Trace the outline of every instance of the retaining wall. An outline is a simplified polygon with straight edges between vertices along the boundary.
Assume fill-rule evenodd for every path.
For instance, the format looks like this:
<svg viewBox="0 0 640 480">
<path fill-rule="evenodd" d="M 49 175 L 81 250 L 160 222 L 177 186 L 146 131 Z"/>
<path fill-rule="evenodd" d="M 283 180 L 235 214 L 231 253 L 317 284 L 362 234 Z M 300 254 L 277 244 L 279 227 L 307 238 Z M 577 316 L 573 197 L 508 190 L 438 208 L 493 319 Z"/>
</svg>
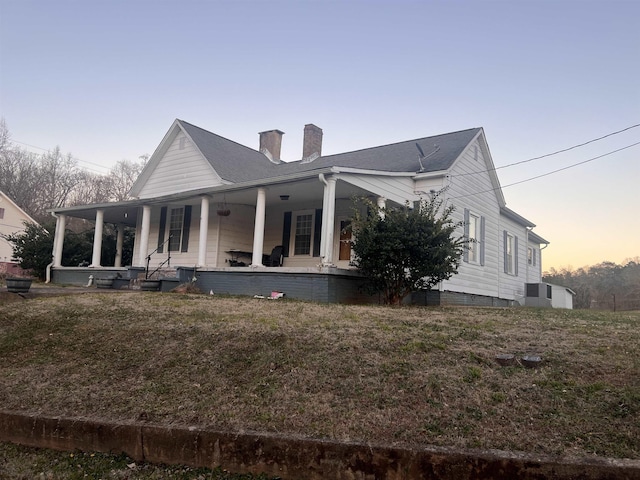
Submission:
<svg viewBox="0 0 640 480">
<path fill-rule="evenodd" d="M 319 479 L 379 480 L 429 479 L 448 480 L 483 479 L 567 479 L 594 480 L 612 479 L 640 480 L 640 460 L 625 460 L 596 458 L 574 459 L 498 451 L 458 450 L 443 448 L 408 449 L 368 444 L 337 442 L 254 433 L 232 433 L 193 427 L 171 427 L 142 423 L 102 422 L 87 419 L 47 417 L 0 411 L 0 440 L 30 446 L 66 451 L 76 450 L 126 454 L 137 461 L 214 468 L 220 466 L 234 473 L 262 473 L 287 479 Z"/>
</svg>

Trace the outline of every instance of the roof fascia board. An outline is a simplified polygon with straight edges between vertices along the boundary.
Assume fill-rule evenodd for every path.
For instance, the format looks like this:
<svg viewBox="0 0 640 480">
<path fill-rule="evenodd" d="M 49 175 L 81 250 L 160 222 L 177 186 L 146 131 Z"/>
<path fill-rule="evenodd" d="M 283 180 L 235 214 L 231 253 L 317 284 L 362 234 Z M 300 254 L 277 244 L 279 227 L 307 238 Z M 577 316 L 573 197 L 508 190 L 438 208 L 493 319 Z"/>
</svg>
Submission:
<svg viewBox="0 0 640 480">
<path fill-rule="evenodd" d="M 0 195 L 1 195 L 12 205 L 32 223 L 39 225 L 39 223 L 37 222 L 27 213 L 20 207 L 7 195 L 4 192 L 0 191 Z"/>
<path fill-rule="evenodd" d="M 129 196 L 137 197 L 145 184 L 157 166 L 160 160 L 177 134 L 178 129 L 179 131 L 179 120 L 175 119 L 160 143 L 153 153 L 142 171 L 132 186 L 129 192 Z"/>
<path fill-rule="evenodd" d="M 175 119 L 173 123 L 152 155 L 149 160 L 129 191 L 129 196 L 138 197 L 143 187 L 146 183 L 173 141 L 181 131 L 189 140 L 216 177 L 223 183 L 229 183 L 222 179 L 214 169 L 210 162 L 202 153 L 198 146 L 181 124 L 180 119 Z"/>
<path fill-rule="evenodd" d="M 528 234 L 528 239 L 535 243 L 549 245 L 550 243 L 549 241 L 536 234 L 535 232 L 531 231 Z"/>
<path fill-rule="evenodd" d="M 221 183 L 231 183 L 221 178 L 219 174 L 215 170 L 215 169 L 207 157 L 203 153 L 198 145 L 189 134 L 183 126 L 181 121 L 178 119 L 176 119 L 176 123 L 177 123 L 180 129 L 189 140 L 205 162 L 209 166 L 210 170 Z"/>
<path fill-rule="evenodd" d="M 496 171 L 495 166 L 487 143 L 483 128 L 481 127 L 476 135 L 474 136 L 456 159 L 451 165 L 453 166 L 466 152 L 472 143 L 478 140 L 486 161 L 488 163 L 487 168 L 493 187 L 493 191 L 495 192 L 500 208 L 504 207 L 506 203 Z"/>
<path fill-rule="evenodd" d="M 377 170 L 361 169 L 346 167 L 335 166 L 331 168 L 334 173 L 346 173 L 366 175 L 386 176 L 397 177 L 415 177 L 417 173 L 413 172 L 393 172 Z"/>
<path fill-rule="evenodd" d="M 535 224 L 503 205 L 500 209 L 500 214 L 514 221 L 523 226 L 532 228 L 536 226 Z"/>
</svg>

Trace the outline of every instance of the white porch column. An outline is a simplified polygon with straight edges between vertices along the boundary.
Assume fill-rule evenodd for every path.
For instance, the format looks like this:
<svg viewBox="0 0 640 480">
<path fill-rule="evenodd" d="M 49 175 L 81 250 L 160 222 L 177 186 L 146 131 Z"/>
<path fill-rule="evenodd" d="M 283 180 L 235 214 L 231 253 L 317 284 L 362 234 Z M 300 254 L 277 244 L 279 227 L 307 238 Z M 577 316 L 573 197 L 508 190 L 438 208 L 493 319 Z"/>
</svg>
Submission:
<svg viewBox="0 0 640 480">
<path fill-rule="evenodd" d="M 257 195 L 254 232 L 254 238 L 252 254 L 252 267 L 263 267 L 262 261 L 264 238 L 265 212 L 266 212 L 266 192 L 264 188 L 259 188 Z"/>
<path fill-rule="evenodd" d="M 151 207 L 147 205 L 143 206 L 142 216 L 140 237 L 140 241 L 138 262 L 138 266 L 146 266 L 146 260 L 148 249 L 150 229 L 151 215 Z"/>
<path fill-rule="evenodd" d="M 124 226 L 123 224 L 117 224 L 116 250 L 114 267 L 121 267 L 122 261 L 123 240 Z"/>
<path fill-rule="evenodd" d="M 54 240 L 54 244 L 53 259 L 54 267 L 61 267 L 64 238 L 65 231 L 66 227 L 66 215 L 60 213 L 57 217 L 55 235 Z"/>
<path fill-rule="evenodd" d="M 381 209 L 385 208 L 386 206 L 386 198 L 381 196 L 377 198 L 377 206 Z M 380 216 L 383 220 L 385 217 L 385 216 L 384 212 L 380 211 Z"/>
<path fill-rule="evenodd" d="M 201 200 L 200 225 L 198 251 L 198 266 L 202 267 L 206 265 L 207 245 L 208 228 L 209 216 L 209 212 L 210 200 L 208 196 L 202 196 Z"/>
<path fill-rule="evenodd" d="M 94 233 L 93 251 L 92 260 L 90 267 L 100 267 L 102 239 L 103 234 L 104 216 L 104 210 L 98 209 L 96 212 L 95 228 Z"/>
<path fill-rule="evenodd" d="M 323 264 L 329 265 L 333 265 L 334 235 L 335 213 L 335 201 L 336 177 L 330 177 L 326 179 L 325 188 L 326 192 L 323 205 L 323 219 L 326 223 L 322 224 L 321 243 L 326 249 L 320 253 L 323 257 Z M 322 240 L 324 237 L 324 243 Z"/>
</svg>

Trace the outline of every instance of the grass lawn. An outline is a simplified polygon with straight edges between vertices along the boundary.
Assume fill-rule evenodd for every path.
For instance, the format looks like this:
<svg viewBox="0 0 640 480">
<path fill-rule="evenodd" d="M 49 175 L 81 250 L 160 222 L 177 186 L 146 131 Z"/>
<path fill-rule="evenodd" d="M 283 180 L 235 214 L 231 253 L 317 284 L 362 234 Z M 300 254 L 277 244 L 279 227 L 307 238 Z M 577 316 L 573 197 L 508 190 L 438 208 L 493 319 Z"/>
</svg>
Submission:
<svg viewBox="0 0 640 480">
<path fill-rule="evenodd" d="M 351 306 L 196 295 L 126 292 L 45 298 L 0 304 L 0 405 L 7 410 L 54 415 L 214 427 L 220 429 L 291 433 L 310 437 L 411 446 L 436 445 L 584 456 L 588 455 L 640 459 L 640 312 L 625 313 L 518 308 L 470 308 Z M 540 368 L 502 367 L 495 362 L 496 354 L 538 354 L 544 359 Z"/>
</svg>

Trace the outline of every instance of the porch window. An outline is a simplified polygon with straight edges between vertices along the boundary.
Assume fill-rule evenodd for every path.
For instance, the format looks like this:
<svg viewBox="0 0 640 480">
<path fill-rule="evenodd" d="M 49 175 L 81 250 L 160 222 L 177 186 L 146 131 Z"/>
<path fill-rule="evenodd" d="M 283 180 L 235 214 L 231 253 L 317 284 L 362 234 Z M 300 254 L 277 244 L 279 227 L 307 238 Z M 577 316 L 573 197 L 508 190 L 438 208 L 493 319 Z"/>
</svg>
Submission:
<svg viewBox="0 0 640 480">
<path fill-rule="evenodd" d="M 169 231 L 169 251 L 180 251 L 181 244 L 182 238 L 182 230 L 184 219 L 184 210 L 183 206 L 178 208 L 171 208 L 170 212 Z"/>
<path fill-rule="evenodd" d="M 303 213 L 295 214 L 294 251 L 294 255 L 310 255 L 311 251 L 311 242 L 313 238 L 313 228 L 314 222 L 313 213 L 308 213 Z"/>
</svg>

